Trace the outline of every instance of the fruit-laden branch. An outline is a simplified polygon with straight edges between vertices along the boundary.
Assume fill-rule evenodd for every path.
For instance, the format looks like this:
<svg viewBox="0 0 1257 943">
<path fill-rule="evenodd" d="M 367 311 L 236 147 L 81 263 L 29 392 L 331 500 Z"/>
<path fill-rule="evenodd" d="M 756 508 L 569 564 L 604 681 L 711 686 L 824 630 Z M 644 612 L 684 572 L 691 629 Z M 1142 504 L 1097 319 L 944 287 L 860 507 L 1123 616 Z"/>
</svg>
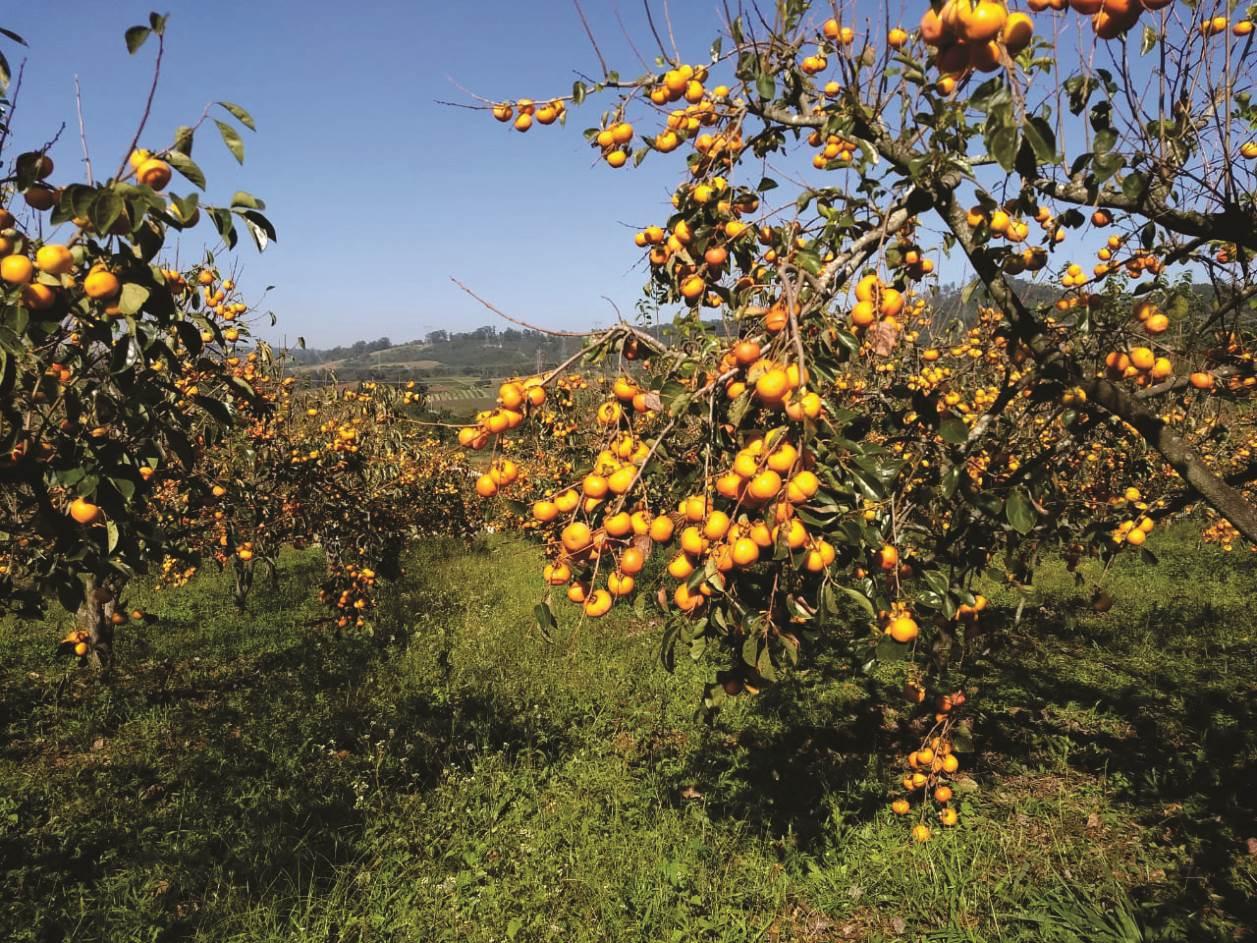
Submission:
<svg viewBox="0 0 1257 943">
<path fill-rule="evenodd" d="M 1131 197 L 1122 191 L 1109 188 L 1096 191 L 1077 181 L 1061 182 L 1041 178 L 1030 182 L 1035 190 L 1056 200 L 1081 206 L 1109 208 L 1142 215 L 1169 231 L 1199 238 L 1224 240 L 1257 252 L 1257 212 L 1232 203 L 1217 213 L 1205 213 L 1173 208 L 1149 189 L 1139 196 Z M 901 172 L 907 173 L 912 155 L 908 149 L 894 140 L 875 116 L 868 115 L 858 100 L 852 100 L 859 129 L 876 144 L 879 153 Z M 771 104 L 749 103 L 748 110 L 762 119 L 796 129 L 824 127 L 828 119 L 826 114 L 799 114 Z"/>
<path fill-rule="evenodd" d="M 1257 512 L 1240 491 L 1232 487 L 1205 465 L 1198 454 L 1159 417 L 1140 404 L 1132 394 L 1103 377 L 1085 377 L 1076 363 L 1066 357 L 1042 332 L 1038 321 L 1011 288 L 994 259 L 980 249 L 953 190 L 945 189 L 936 194 L 939 210 L 993 299 L 1011 320 L 1018 336 L 1026 341 L 1037 362 L 1066 372 L 1066 381 L 1079 386 L 1087 393 L 1088 399 L 1133 427 L 1200 496 L 1250 540 L 1257 541 Z"/>
<path fill-rule="evenodd" d="M 1146 387 L 1134 393 L 1134 398 L 1141 401 L 1149 399 L 1185 388 L 1191 385 L 1191 378 L 1187 376 L 1178 376 L 1161 383 Z M 1241 374 L 1240 370 L 1234 367 L 1221 366 L 1210 369 L 1209 374 L 1216 380 L 1224 379 Z"/>
<path fill-rule="evenodd" d="M 1212 472 L 1192 449 L 1166 423 L 1139 403 L 1135 396 L 1103 378 L 1089 378 L 1043 333 L 1041 324 L 1015 294 L 995 259 L 980 249 L 954 192 L 960 181 L 958 171 L 950 170 L 924 189 L 966 253 L 977 274 L 993 298 L 1009 318 L 1016 336 L 1026 344 L 1038 364 L 1065 374 L 1064 379 L 1083 388 L 1090 400 L 1130 425 L 1166 460 L 1191 488 L 1249 539 L 1257 542 L 1257 511 L 1240 492 Z M 1141 201 L 1105 191 L 1108 206 L 1147 215 L 1165 228 L 1188 235 L 1228 239 L 1246 247 L 1257 248 L 1257 219 L 1235 206 L 1215 215 L 1173 210 L 1144 196 Z M 891 135 L 878 118 L 859 107 L 856 128 L 873 143 L 880 155 L 902 173 L 907 173 L 913 153 Z M 827 118 L 823 115 L 800 115 L 772 105 L 750 104 L 747 109 L 763 119 L 796 128 L 819 127 Z M 1085 186 L 1041 181 L 1042 192 L 1067 202 L 1094 203 Z"/>
<path fill-rule="evenodd" d="M 831 292 L 842 286 L 889 237 L 914 221 L 919 213 L 930 206 L 930 196 L 911 186 L 900 199 L 888 209 L 882 223 L 851 242 L 849 246 L 823 267 L 815 280 L 823 292 Z"/>
<path fill-rule="evenodd" d="M 1032 186 L 1041 193 L 1059 201 L 1082 206 L 1114 209 L 1141 215 L 1167 230 L 1183 235 L 1230 242 L 1257 252 L 1257 212 L 1232 203 L 1219 212 L 1205 213 L 1173 208 L 1149 190 L 1134 199 L 1120 190 L 1106 189 L 1097 191 L 1080 182 L 1063 183 L 1044 179 L 1033 180 Z"/>
<path fill-rule="evenodd" d="M 155 94 L 160 81 L 162 63 L 164 55 L 164 30 L 157 30 L 158 49 L 155 61 L 153 75 L 142 115 L 129 147 L 123 152 L 123 156 L 118 168 L 114 173 L 112 180 L 122 180 L 128 166 L 129 157 L 136 151 L 141 137 L 151 115 Z"/>
</svg>

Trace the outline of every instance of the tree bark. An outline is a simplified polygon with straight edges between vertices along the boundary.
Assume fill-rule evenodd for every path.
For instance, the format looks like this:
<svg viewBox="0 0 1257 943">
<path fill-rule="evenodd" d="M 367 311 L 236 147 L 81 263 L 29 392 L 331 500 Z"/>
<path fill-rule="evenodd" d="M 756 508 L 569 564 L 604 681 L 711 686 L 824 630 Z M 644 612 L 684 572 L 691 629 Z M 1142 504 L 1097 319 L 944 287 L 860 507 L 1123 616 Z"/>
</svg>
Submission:
<svg viewBox="0 0 1257 943">
<path fill-rule="evenodd" d="M 112 619 L 117 603 L 115 593 L 106 585 L 101 585 L 93 575 L 86 580 L 83 600 L 76 615 L 76 621 L 80 629 L 88 633 L 90 649 L 89 658 L 93 668 L 108 669 L 113 660 L 114 626 Z"/>
<path fill-rule="evenodd" d="M 254 572 L 254 565 L 253 560 L 245 561 L 233 556 L 233 600 L 236 608 L 242 610 L 246 608 L 247 598 L 253 586 Z"/>
</svg>

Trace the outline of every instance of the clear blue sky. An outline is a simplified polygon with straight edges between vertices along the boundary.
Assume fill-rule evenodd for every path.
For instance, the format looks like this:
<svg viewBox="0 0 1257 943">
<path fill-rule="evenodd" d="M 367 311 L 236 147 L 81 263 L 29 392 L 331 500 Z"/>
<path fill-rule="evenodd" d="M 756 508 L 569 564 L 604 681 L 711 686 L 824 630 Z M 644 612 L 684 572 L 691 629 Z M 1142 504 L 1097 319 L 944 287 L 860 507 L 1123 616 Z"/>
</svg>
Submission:
<svg viewBox="0 0 1257 943">
<path fill-rule="evenodd" d="M 14 70 L 24 54 L 28 62 L 13 127 L 16 142 L 42 144 L 67 122 L 52 154 L 67 183 L 81 158 L 74 107 L 73 75 L 80 74 L 89 145 L 98 176 L 113 172 L 137 124 L 151 71 L 154 46 L 129 57 L 121 34 L 153 9 L 171 13 L 163 78 L 144 142 L 161 147 L 178 124 L 194 121 L 207 101 L 226 98 L 251 110 L 258 133 L 245 132 L 246 164 L 238 168 L 209 125 L 199 133 L 194 156 L 208 174 L 210 199 L 225 202 L 237 188 L 264 198 L 280 239 L 260 257 L 245 236 L 240 254 L 247 289 L 276 285 L 269 298 L 282 334 L 321 346 L 386 335 L 399 342 L 437 328 L 466 329 L 499 321 L 448 282 L 453 274 L 511 313 L 555 327 L 585 327 L 611 316 L 604 293 L 630 312 L 644 280 L 626 223 L 640 227 L 662 215 L 675 169 L 664 162 L 617 174 L 594 162 L 579 130 L 597 121 L 598 110 L 587 103 L 568 124 L 518 134 L 481 113 L 440 106 L 434 99 L 464 100 L 450 78 L 489 98 L 569 92 L 576 68 L 594 73 L 598 65 L 570 0 L 476 0 L 462 3 L 241 0 L 176 1 L 157 8 L 127 0 L 62 0 L 54 17 L 41 3 L 8 8 L 0 23 L 26 37 L 31 49 L 5 46 Z M 608 58 L 625 63 L 625 74 L 640 69 L 615 22 L 611 0 L 587 0 L 586 7 Z M 716 4 L 678 3 L 677 36 L 712 37 L 717 27 Z M 638 41 L 646 32 L 640 4 L 619 0 L 623 17 Z M 214 234 L 207 222 L 183 236 L 183 253 L 195 254 Z M 682 52 L 699 58 L 706 47 L 696 43 Z M 193 189 L 176 177 L 177 193 Z"/>
<path fill-rule="evenodd" d="M 584 328 L 609 321 L 608 294 L 629 315 L 645 277 L 631 241 L 634 229 L 663 219 L 679 162 L 649 159 L 639 170 L 612 171 L 594 159 L 579 130 L 598 122 L 598 103 L 575 109 L 566 128 L 538 126 L 524 136 L 480 113 L 437 105 L 436 99 L 467 100 L 451 79 L 488 98 L 540 97 L 568 92 L 577 69 L 596 75 L 597 61 L 570 0 L 471 0 L 467 2 L 216 0 L 175 0 L 158 9 L 171 14 L 163 79 L 143 145 L 162 147 L 178 124 L 193 121 L 207 102 L 221 98 L 240 103 L 255 115 L 258 133 L 245 132 L 246 164 L 238 168 L 208 124 L 199 135 L 194 156 L 208 173 L 211 199 L 224 202 L 239 188 L 264 198 L 280 239 L 260 257 L 242 237 L 243 286 L 252 293 L 274 284 L 268 303 L 281 321 L 267 336 L 325 346 L 388 335 L 397 343 L 438 328 L 464 330 L 499 321 L 448 282 L 454 274 L 510 313 L 553 328 Z M 28 57 L 14 124 L 18 144 L 41 144 L 67 123 L 52 153 L 66 183 L 81 161 L 72 82 L 80 74 L 89 144 L 98 176 L 113 172 L 136 126 L 150 78 L 155 45 L 129 57 L 121 37 L 126 27 L 146 20 L 150 6 L 128 0 L 61 0 L 53 17 L 42 3 L 13 7 L 0 14 L 0 24 L 25 35 L 31 49 L 5 46 L 12 65 Z M 585 0 L 584 6 L 607 59 L 627 76 L 642 71 L 614 16 L 617 8 L 642 54 L 653 60 L 653 43 L 637 0 Z M 720 26 L 719 0 L 672 2 L 674 32 L 686 60 L 701 61 Z M 197 255 L 214 231 L 206 223 L 182 237 L 183 258 Z M 881 3 L 867 16 L 876 36 L 885 27 Z M 903 0 L 891 0 L 891 14 L 911 27 Z M 944 275 L 961 278 L 957 263 L 948 263 Z M 176 192 L 192 188 L 176 177 Z"/>
</svg>

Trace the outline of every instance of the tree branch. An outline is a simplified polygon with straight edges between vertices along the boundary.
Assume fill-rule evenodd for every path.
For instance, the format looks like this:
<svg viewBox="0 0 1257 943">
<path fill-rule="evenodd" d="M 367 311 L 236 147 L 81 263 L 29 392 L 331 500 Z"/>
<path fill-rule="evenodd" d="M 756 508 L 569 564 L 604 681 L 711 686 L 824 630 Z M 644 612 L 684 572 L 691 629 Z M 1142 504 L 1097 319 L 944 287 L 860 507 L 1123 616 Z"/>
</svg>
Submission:
<svg viewBox="0 0 1257 943">
<path fill-rule="evenodd" d="M 1044 179 L 1033 181 L 1034 189 L 1059 201 L 1087 207 L 1101 207 L 1139 214 L 1168 230 L 1184 235 L 1227 241 L 1257 252 L 1257 214 L 1236 204 L 1228 204 L 1221 212 L 1205 213 L 1172 208 L 1149 192 L 1137 198 L 1131 198 L 1121 191 L 1107 189 L 1096 191 L 1079 182 L 1062 183 Z"/>
</svg>

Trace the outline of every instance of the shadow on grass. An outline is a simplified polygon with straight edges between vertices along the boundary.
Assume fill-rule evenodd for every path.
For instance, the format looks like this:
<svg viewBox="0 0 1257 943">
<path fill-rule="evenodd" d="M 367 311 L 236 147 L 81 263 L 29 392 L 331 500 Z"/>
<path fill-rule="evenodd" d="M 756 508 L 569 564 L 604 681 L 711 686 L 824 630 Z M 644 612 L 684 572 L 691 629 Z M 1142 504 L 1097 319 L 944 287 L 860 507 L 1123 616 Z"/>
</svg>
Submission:
<svg viewBox="0 0 1257 943">
<path fill-rule="evenodd" d="M 748 701 L 746 712 L 737 721 L 722 713 L 707 733 L 704 745 L 689 752 L 675 778 L 675 795 L 690 783 L 704 793 L 706 811 L 714 818 L 751 823 L 782 844 L 810 853 L 832 839 L 836 819 L 847 825 L 869 820 L 885 804 L 885 755 L 897 747 L 903 733 L 871 678 L 855 673 L 848 643 L 835 632 L 819 633 L 806 641 L 806 670 L 792 672 Z"/>
<path fill-rule="evenodd" d="M 537 729 L 488 691 L 444 690 L 381 670 L 401 647 L 366 639 L 299 638 L 288 632 L 255 653 L 202 659 L 197 651 L 230 651 L 230 640 L 190 639 L 183 657 L 170 657 L 168 644 L 132 643 L 141 660 L 111 680 L 83 675 L 74 678 L 74 703 L 56 704 L 13 685 L 0 685 L 0 758 L 9 761 L 0 793 L 16 796 L 0 810 L 14 815 L 15 827 L 0 826 L 0 927 L 22 927 L 13 940 L 115 939 L 185 940 L 200 931 L 217 895 L 293 898 L 320 890 L 339 865 L 368 857 L 367 834 L 373 808 L 431 788 L 447 769 L 486 745 L 506 755 L 526 752 L 549 762 L 571 749 L 563 731 Z M 299 591 L 300 569 L 267 605 L 271 615 Z M 197 613 L 187 611 L 163 624 L 167 633 L 193 630 Z M 52 730 L 50 738 L 21 735 L 34 728 Z M 98 923 L 83 925 L 85 911 Z"/>
<path fill-rule="evenodd" d="M 1038 756 L 1102 777 L 1114 798 L 1140 813 L 1140 821 L 1170 854 L 1184 858 L 1178 869 L 1184 879 L 1176 888 L 1154 882 L 1136 888 L 1132 896 L 1143 905 L 1149 925 L 1195 927 L 1192 921 L 1220 913 L 1241 926 L 1257 926 L 1257 897 L 1253 893 L 1254 869 L 1237 869 L 1237 860 L 1253 853 L 1247 843 L 1257 836 L 1257 687 L 1250 670 L 1257 658 L 1257 642 L 1208 638 L 1220 618 L 1235 617 L 1199 600 L 1152 607 L 1143 629 L 1130 629 L 1115 612 L 1111 631 L 1079 623 L 1101 621 L 1079 601 L 1056 606 L 1020 633 L 995 633 L 1006 639 L 978 663 L 992 702 L 977 724 L 977 741 L 987 763 L 998 769 Z M 1070 658 L 1088 664 L 1088 672 L 1071 670 Z"/>
</svg>

